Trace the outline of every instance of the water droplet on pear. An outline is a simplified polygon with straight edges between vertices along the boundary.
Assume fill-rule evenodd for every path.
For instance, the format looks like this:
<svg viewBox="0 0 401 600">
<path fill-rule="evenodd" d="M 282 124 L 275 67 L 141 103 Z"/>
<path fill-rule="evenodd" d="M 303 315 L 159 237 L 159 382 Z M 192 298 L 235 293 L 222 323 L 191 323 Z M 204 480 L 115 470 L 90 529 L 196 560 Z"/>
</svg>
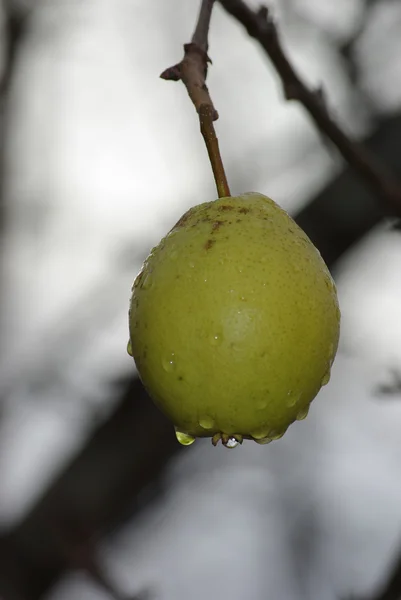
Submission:
<svg viewBox="0 0 401 600">
<path fill-rule="evenodd" d="M 307 405 L 307 406 L 301 409 L 296 416 L 296 420 L 300 421 L 305 419 L 307 417 L 309 410 L 309 405 Z"/>
<path fill-rule="evenodd" d="M 195 441 L 195 437 L 191 435 L 181 431 L 177 428 L 175 428 L 175 431 L 176 437 L 179 443 L 184 446 L 188 446 L 194 443 Z"/>
<path fill-rule="evenodd" d="M 199 418 L 199 425 L 204 429 L 212 429 L 214 426 L 214 419 L 206 415 Z"/>
<path fill-rule="evenodd" d="M 165 358 L 162 359 L 162 366 L 165 372 L 172 372 L 174 371 L 176 367 L 175 355 L 176 354 L 172 353 L 169 357 Z"/>
</svg>

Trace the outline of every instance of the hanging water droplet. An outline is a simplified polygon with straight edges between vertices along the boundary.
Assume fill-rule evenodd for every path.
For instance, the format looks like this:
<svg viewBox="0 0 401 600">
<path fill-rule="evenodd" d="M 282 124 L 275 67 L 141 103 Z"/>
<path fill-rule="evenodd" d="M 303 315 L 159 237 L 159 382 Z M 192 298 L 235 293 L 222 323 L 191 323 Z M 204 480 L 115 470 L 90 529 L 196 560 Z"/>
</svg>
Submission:
<svg viewBox="0 0 401 600">
<path fill-rule="evenodd" d="M 231 449 L 236 447 L 239 445 L 239 441 L 237 439 L 233 437 L 229 437 L 229 438 L 224 444 L 226 448 L 230 448 Z"/>
<path fill-rule="evenodd" d="M 252 433 L 251 431 L 251 435 L 255 441 L 269 437 L 269 429 L 264 428 L 262 429 L 253 431 Z"/>
<path fill-rule="evenodd" d="M 176 437 L 178 441 L 181 445 L 188 446 L 194 443 L 195 441 L 195 437 L 191 435 L 181 431 L 177 428 L 175 428 L 175 431 Z"/>
<path fill-rule="evenodd" d="M 254 437 L 254 441 L 258 444 L 262 445 L 266 445 L 270 443 L 273 440 L 269 437 L 264 437 L 266 438 L 262 438 L 256 439 Z"/>
<path fill-rule="evenodd" d="M 331 375 L 330 368 L 325 374 L 322 379 L 321 382 L 321 386 L 324 386 L 328 384 L 330 380 Z"/>
<path fill-rule="evenodd" d="M 303 420 L 307 417 L 309 410 L 309 405 L 306 405 L 308 406 L 302 408 L 298 413 L 296 417 L 297 420 L 299 421 Z"/>
<path fill-rule="evenodd" d="M 175 354 L 171 352 L 171 355 L 167 358 L 163 358 L 162 361 L 162 365 L 163 369 L 167 372 L 171 372 L 175 370 L 176 366 L 175 358 Z"/>
<path fill-rule="evenodd" d="M 283 437 L 285 432 L 285 430 L 281 431 L 277 431 L 273 430 L 271 432 L 270 430 L 269 436 L 271 439 L 272 440 L 277 440 Z"/>
<path fill-rule="evenodd" d="M 214 424 L 214 420 L 213 418 L 206 415 L 205 416 L 201 416 L 199 419 L 199 424 L 202 428 L 206 429 L 210 429 L 213 428 Z"/>
<path fill-rule="evenodd" d="M 131 340 L 129 340 L 127 346 L 127 352 L 129 356 L 133 357 L 133 352 L 132 347 Z"/>
</svg>

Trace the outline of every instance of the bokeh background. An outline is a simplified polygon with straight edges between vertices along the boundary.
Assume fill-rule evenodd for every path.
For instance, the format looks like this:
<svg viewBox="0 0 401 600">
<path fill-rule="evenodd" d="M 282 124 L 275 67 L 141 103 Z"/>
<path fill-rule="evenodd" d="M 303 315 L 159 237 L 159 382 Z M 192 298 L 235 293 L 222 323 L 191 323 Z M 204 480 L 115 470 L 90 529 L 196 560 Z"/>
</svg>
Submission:
<svg viewBox="0 0 401 600">
<path fill-rule="evenodd" d="M 196 115 L 182 84 L 161 81 L 159 73 L 182 58 L 182 45 L 191 38 L 200 0 L 3 0 L 1 7 L 0 336 L 0 600 L 132 600 L 140 595 L 160 600 L 199 600 L 210 597 L 238 600 L 332 600 L 401 598 L 399 567 L 401 548 L 401 234 L 376 198 L 314 126 L 301 106 L 284 100 L 279 78 L 261 49 L 216 1 L 210 36 L 209 88 L 220 115 L 216 127 L 232 193 L 259 191 L 274 198 L 298 220 L 322 252 L 336 279 L 343 318 L 341 343 L 330 384 L 321 391 L 305 421 L 293 425 L 283 439 L 265 447 L 248 442 L 232 451 L 201 441 L 181 449 L 171 426 L 150 402 L 137 379 L 133 362 L 127 355 L 127 312 L 131 284 L 147 253 L 190 205 L 214 199 L 215 189 Z M 400 0 L 272 0 L 268 3 L 279 25 L 284 46 L 306 83 L 324 88 L 330 113 L 352 138 L 364 140 L 378 158 L 401 177 L 401 4 Z"/>
</svg>

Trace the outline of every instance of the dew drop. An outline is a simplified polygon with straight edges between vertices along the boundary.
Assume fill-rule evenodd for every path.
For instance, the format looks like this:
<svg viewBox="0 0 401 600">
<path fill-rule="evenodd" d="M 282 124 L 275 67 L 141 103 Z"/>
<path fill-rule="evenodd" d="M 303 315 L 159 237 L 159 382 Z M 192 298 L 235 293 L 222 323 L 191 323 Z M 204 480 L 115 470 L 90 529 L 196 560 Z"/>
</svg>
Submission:
<svg viewBox="0 0 401 600">
<path fill-rule="evenodd" d="M 236 447 L 239 445 L 239 441 L 233 437 L 230 437 L 225 444 L 224 444 L 226 448 L 230 448 L 231 449 Z"/>
<path fill-rule="evenodd" d="M 207 429 L 209 429 L 213 428 L 214 424 L 214 419 L 206 415 L 199 418 L 199 424 L 202 428 Z"/>
<path fill-rule="evenodd" d="M 216 346 L 220 345 L 222 342 L 222 335 L 217 333 L 213 333 L 209 338 L 209 341 L 211 345 Z"/>
<path fill-rule="evenodd" d="M 188 446 L 194 443 L 195 441 L 195 437 L 189 434 L 185 433 L 181 431 L 177 428 L 175 428 L 175 431 L 176 437 L 178 441 L 181 445 Z"/>
<path fill-rule="evenodd" d="M 269 436 L 271 439 L 272 440 L 277 440 L 283 437 L 285 432 L 284 430 L 282 431 L 276 431 L 272 430 L 269 434 Z"/>
<path fill-rule="evenodd" d="M 328 384 L 330 380 L 331 374 L 330 370 L 328 370 L 323 377 L 321 381 L 321 386 L 324 386 Z"/>
<path fill-rule="evenodd" d="M 256 430 L 252 432 L 251 431 L 251 435 L 255 441 L 269 437 L 269 430 L 265 429 L 260 429 L 262 430 Z"/>
<path fill-rule="evenodd" d="M 162 359 L 162 365 L 163 369 L 167 372 L 171 372 L 175 370 L 176 365 L 175 358 L 175 354 L 171 353 L 170 357 Z"/>
<path fill-rule="evenodd" d="M 305 419 L 307 417 L 309 410 L 309 405 L 307 405 L 307 406 L 301 409 L 298 413 L 296 417 L 296 420 L 300 421 Z"/>
<path fill-rule="evenodd" d="M 133 353 L 131 341 L 129 339 L 127 346 L 127 352 L 129 356 L 133 357 Z"/>
<path fill-rule="evenodd" d="M 266 445 L 270 443 L 273 440 L 269 437 L 264 437 L 266 438 L 262 438 L 256 439 L 254 437 L 254 441 L 258 444 L 262 445 Z"/>
<path fill-rule="evenodd" d="M 292 407 L 295 406 L 300 399 L 302 395 L 303 394 L 297 394 L 292 391 L 288 391 L 290 392 L 287 392 L 287 399 L 286 403 L 288 407 Z"/>
</svg>

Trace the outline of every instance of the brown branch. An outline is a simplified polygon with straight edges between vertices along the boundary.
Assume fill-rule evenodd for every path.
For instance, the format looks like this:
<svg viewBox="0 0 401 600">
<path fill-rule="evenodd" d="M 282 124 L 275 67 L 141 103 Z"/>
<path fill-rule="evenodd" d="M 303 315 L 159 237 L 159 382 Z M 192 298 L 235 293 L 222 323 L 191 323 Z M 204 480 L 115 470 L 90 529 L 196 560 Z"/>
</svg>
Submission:
<svg viewBox="0 0 401 600">
<path fill-rule="evenodd" d="M 268 8 L 263 6 L 257 11 L 250 9 L 243 0 L 218 0 L 224 9 L 241 23 L 245 28 L 250 36 L 257 40 L 269 57 L 281 79 L 286 99 L 299 101 L 306 109 L 318 127 L 333 143 L 338 149 L 346 161 L 358 172 L 361 177 L 385 203 L 389 213 L 401 216 L 401 185 L 398 179 L 360 144 L 351 140 L 336 123 L 331 117 L 324 102 L 321 89 L 312 91 L 301 79 L 290 62 L 282 47 L 279 34 L 276 26 L 269 13 Z"/>
<path fill-rule="evenodd" d="M 219 149 L 218 142 L 213 123 L 219 117 L 211 99 L 206 83 L 208 62 L 212 63 L 207 53 L 208 49 L 208 36 L 214 0 L 202 0 L 196 27 L 190 43 L 184 45 L 184 57 L 180 63 L 168 68 L 159 76 L 164 79 L 176 81 L 181 80 L 184 84 L 199 116 L 201 132 L 205 141 L 214 176 L 219 197 L 228 197 L 230 193 Z"/>
<path fill-rule="evenodd" d="M 189 95 L 198 113 L 202 105 L 207 105 L 211 107 L 214 121 L 218 119 L 218 114 L 213 105 L 206 83 L 207 71 L 208 65 L 211 61 L 207 53 L 208 47 L 208 35 L 212 10 L 214 4 L 214 0 L 202 0 L 201 8 L 199 14 L 195 30 L 190 43 L 184 45 L 184 57 L 181 62 L 164 70 L 160 76 L 164 80 L 182 81 L 186 87 Z"/>
<path fill-rule="evenodd" d="M 214 3 L 214 0 L 204 0 L 201 5 L 201 6 L 197 23 L 194 33 L 192 37 L 192 43 L 196 45 L 200 48 L 207 54 L 208 48 L 208 36 L 210 25 L 212 11 Z"/>
</svg>

